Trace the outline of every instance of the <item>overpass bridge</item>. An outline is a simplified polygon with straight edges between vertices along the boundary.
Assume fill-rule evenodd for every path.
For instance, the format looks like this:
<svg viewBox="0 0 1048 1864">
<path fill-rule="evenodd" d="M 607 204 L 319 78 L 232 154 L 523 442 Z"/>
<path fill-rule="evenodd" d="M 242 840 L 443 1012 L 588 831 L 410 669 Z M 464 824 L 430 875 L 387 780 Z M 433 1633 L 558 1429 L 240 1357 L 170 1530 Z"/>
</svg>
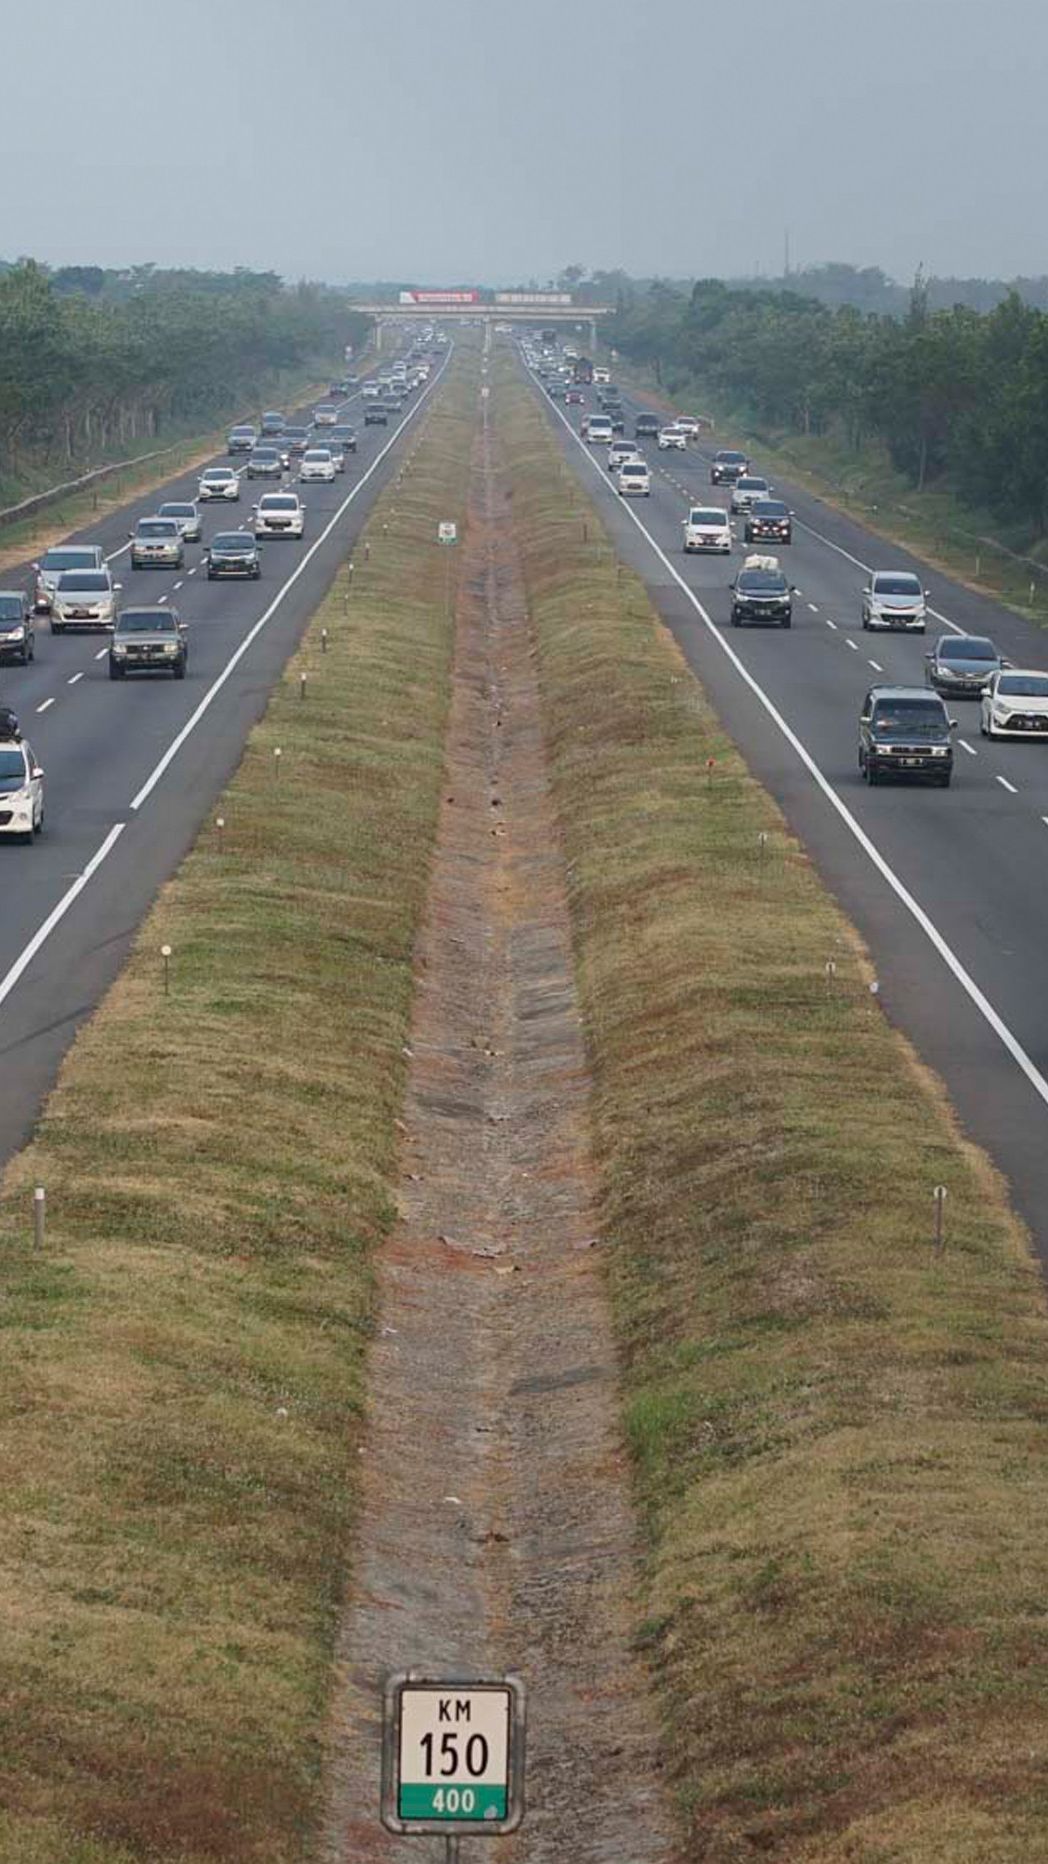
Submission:
<svg viewBox="0 0 1048 1864">
<path fill-rule="evenodd" d="M 489 302 L 470 298 L 464 293 L 455 298 L 448 294 L 446 301 L 440 301 L 437 294 L 411 302 L 392 301 L 382 302 L 353 301 L 350 308 L 375 319 L 376 345 L 381 352 L 383 326 L 388 323 L 405 322 L 447 323 L 481 321 L 488 323 L 512 323 L 545 327 L 564 326 L 588 328 L 590 348 L 596 350 L 598 323 L 615 313 L 612 305 L 579 305 L 534 301 L 508 302 Z"/>
</svg>

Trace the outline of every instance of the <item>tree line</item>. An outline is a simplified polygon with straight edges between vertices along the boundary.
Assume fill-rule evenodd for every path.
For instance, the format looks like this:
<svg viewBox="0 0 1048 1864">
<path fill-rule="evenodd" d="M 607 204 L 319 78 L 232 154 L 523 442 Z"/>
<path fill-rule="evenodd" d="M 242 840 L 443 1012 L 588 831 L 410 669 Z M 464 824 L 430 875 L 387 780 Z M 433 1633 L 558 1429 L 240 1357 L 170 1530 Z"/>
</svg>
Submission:
<svg viewBox="0 0 1048 1864">
<path fill-rule="evenodd" d="M 792 291 L 732 287 L 718 280 L 702 280 L 689 291 L 657 282 L 621 301 L 606 339 L 628 357 L 652 365 L 671 393 L 703 394 L 711 408 L 747 419 L 765 430 L 839 436 L 857 453 L 870 439 L 883 442 L 895 467 L 918 489 L 937 482 L 1009 521 L 1013 532 L 1042 536 L 1048 528 L 1048 314 L 1023 301 L 1015 290 L 984 315 L 968 306 L 933 308 L 925 282 L 918 276 L 903 317 L 864 313 L 852 305 L 830 305 Z"/>
<path fill-rule="evenodd" d="M 159 436 L 217 422 L 255 403 L 266 387 L 291 371 L 330 370 L 340 361 L 345 343 L 361 344 L 368 320 L 348 310 L 345 294 L 309 283 L 287 288 L 275 274 L 240 271 L 230 274 L 156 271 L 149 266 L 118 274 L 95 268 L 68 268 L 54 276 L 29 259 L 0 272 L 0 479 L 12 486 L 42 467 L 86 465 Z"/>
</svg>

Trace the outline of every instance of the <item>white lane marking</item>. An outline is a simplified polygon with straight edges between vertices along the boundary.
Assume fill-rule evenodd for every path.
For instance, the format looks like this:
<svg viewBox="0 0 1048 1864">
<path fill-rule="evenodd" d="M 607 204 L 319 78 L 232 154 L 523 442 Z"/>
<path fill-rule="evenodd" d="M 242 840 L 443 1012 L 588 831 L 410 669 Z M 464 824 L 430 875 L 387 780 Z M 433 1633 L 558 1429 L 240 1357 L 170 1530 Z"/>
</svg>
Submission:
<svg viewBox="0 0 1048 1864">
<path fill-rule="evenodd" d="M 831 783 L 811 753 L 727 639 L 630 504 L 623 502 L 619 508 L 636 527 L 696 612 L 713 640 L 796 754 L 834 812 L 912 918 L 1030 1084 L 1040 1100 L 1048 1109 L 1048 1082 L 922 906 L 906 886 Z M 590 456 L 569 424 L 554 406 L 555 412 L 586 459 Z"/>
<path fill-rule="evenodd" d="M 850 639 L 846 639 L 846 645 L 850 650 L 858 652 L 859 650 L 857 643 Z"/>
<path fill-rule="evenodd" d="M 997 782 L 1009 793 L 1014 795 L 1018 793 L 1017 787 L 1010 783 L 1006 778 L 999 774 L 995 773 Z"/>
<path fill-rule="evenodd" d="M 179 590 L 183 585 L 183 580 L 178 580 L 173 585 L 173 591 Z"/>
<path fill-rule="evenodd" d="M 82 872 L 74 881 L 26 945 L 0 982 L 0 1005 L 8 997 L 29 965 L 97 870 L 108 856 L 126 826 L 121 823 L 111 829 L 96 852 Z"/>
<path fill-rule="evenodd" d="M 83 670 L 75 674 L 68 679 L 67 683 L 70 687 L 74 685 L 84 678 Z"/>
<path fill-rule="evenodd" d="M 1048 827 L 1048 816 L 1042 816 L 1042 822 Z"/>
<path fill-rule="evenodd" d="M 94 657 L 96 662 L 101 660 L 107 657 L 109 651 L 108 646 L 101 649 Z"/>
<path fill-rule="evenodd" d="M 960 747 L 969 755 L 973 757 L 978 755 L 977 751 L 972 745 L 962 738 L 958 740 Z"/>
<path fill-rule="evenodd" d="M 832 631 L 838 631 L 838 626 L 836 622 L 828 618 L 826 620 L 826 624 Z"/>
<path fill-rule="evenodd" d="M 868 663 L 871 668 L 879 673 L 883 673 L 884 670 L 882 666 L 873 659 L 868 659 Z"/>
<path fill-rule="evenodd" d="M 192 576 L 196 574 L 199 566 L 195 565 L 188 570 L 187 573 L 188 576 Z"/>
<path fill-rule="evenodd" d="M 817 605 L 810 602 L 808 603 L 809 611 L 816 615 L 819 611 Z"/>
<path fill-rule="evenodd" d="M 415 418 L 439 383 L 454 351 L 453 343 L 448 350 L 444 361 L 423 395 L 408 412 L 356 483 L 337 508 L 325 528 L 299 560 L 295 568 L 261 616 L 252 626 L 160 759 L 131 802 L 132 810 L 137 811 L 148 798 L 237 666 L 244 655 L 278 609 L 285 596 L 342 518 L 349 507 L 399 439 L 400 435 Z"/>
<path fill-rule="evenodd" d="M 55 702 L 54 697 L 50 697 L 36 707 L 37 714 L 41 714 L 50 708 Z"/>
</svg>

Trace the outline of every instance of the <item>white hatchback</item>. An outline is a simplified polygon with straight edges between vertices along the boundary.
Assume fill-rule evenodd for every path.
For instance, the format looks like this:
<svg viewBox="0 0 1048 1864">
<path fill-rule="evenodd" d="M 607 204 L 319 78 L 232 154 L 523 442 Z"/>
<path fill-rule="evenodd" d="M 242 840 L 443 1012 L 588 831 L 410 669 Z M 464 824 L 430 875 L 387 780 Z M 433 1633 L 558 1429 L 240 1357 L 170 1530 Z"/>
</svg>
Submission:
<svg viewBox="0 0 1048 1864">
<path fill-rule="evenodd" d="M 334 480 L 336 475 L 336 464 L 329 448 L 314 448 L 306 451 L 302 458 L 299 473 L 300 480 L 304 482 L 311 481 L 330 482 Z"/>
<path fill-rule="evenodd" d="M 30 843 L 42 828 L 44 816 L 44 771 L 38 764 L 28 743 L 23 740 L 5 740 L 0 743 L 0 836 Z"/>
<path fill-rule="evenodd" d="M 721 507 L 692 507 L 683 523 L 685 553 L 708 551 L 729 554 L 732 547 L 732 531 L 729 514 Z"/>
<path fill-rule="evenodd" d="M 646 462 L 641 459 L 624 461 L 617 474 L 618 491 L 622 497 L 651 497 L 651 474 Z"/>
<path fill-rule="evenodd" d="M 678 423 L 671 423 L 661 429 L 658 435 L 658 446 L 660 450 L 687 450 L 687 436 L 683 428 Z"/>
<path fill-rule="evenodd" d="M 198 487 L 198 499 L 202 501 L 221 500 L 232 502 L 238 502 L 240 498 L 240 481 L 236 472 L 230 467 L 216 467 L 206 469 L 201 476 Z"/>
<path fill-rule="evenodd" d="M 994 674 L 982 694 L 980 728 L 983 735 L 989 737 L 1048 738 L 1048 674 L 1042 670 L 1008 667 Z"/>
</svg>

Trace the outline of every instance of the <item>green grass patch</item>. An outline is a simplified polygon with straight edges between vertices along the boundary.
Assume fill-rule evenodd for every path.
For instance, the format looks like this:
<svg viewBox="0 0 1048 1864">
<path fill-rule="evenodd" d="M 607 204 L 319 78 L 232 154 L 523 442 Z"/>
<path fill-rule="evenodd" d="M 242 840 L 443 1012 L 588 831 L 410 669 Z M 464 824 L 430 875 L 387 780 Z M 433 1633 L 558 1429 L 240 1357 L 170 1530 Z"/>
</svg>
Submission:
<svg viewBox="0 0 1048 1864">
<path fill-rule="evenodd" d="M 1048 1543 L 1048 1336 L 1040 1277 L 995 1171 L 959 1134 L 942 1090 L 882 1015 L 860 941 L 720 726 L 638 580 L 619 565 L 595 510 L 559 453 L 546 414 L 504 361 L 493 401 L 537 635 L 545 725 L 569 874 L 576 963 L 593 1077 L 601 1224 L 621 1356 L 624 1415 L 647 1546 L 637 1625 L 661 1699 L 669 1770 L 686 1826 L 686 1857 L 722 1864 L 762 1852 L 808 1860 L 1007 1861 L 1047 1856 L 1048 1628 L 1043 1605 L 1044 1546 Z M 933 1253 L 933 1186 L 949 1186 L 947 1250 Z"/>
<path fill-rule="evenodd" d="M 219 806 L 226 823 L 222 844 L 210 824 L 146 921 L 127 969 L 75 1043 L 35 1141 L 8 1169 L 0 1196 L 0 1468 L 5 1472 L 0 1544 L 4 1628 L 0 1726 L 0 1859 L 5 1864 L 129 1864 L 129 1860 L 293 1864 L 314 1854 L 333 1639 L 344 1594 L 372 1300 L 371 1253 L 389 1226 L 415 939 L 426 894 L 442 772 L 452 633 L 436 521 L 464 515 L 475 407 L 475 357 L 461 351 L 414 435 L 403 480 L 378 503 L 348 591 L 344 570 L 318 612 Z M 49 1190 L 48 1250 L 35 1258 L 28 1235 L 32 1184 Z M 173 947 L 170 996 L 163 991 L 160 945 Z"/>
</svg>

